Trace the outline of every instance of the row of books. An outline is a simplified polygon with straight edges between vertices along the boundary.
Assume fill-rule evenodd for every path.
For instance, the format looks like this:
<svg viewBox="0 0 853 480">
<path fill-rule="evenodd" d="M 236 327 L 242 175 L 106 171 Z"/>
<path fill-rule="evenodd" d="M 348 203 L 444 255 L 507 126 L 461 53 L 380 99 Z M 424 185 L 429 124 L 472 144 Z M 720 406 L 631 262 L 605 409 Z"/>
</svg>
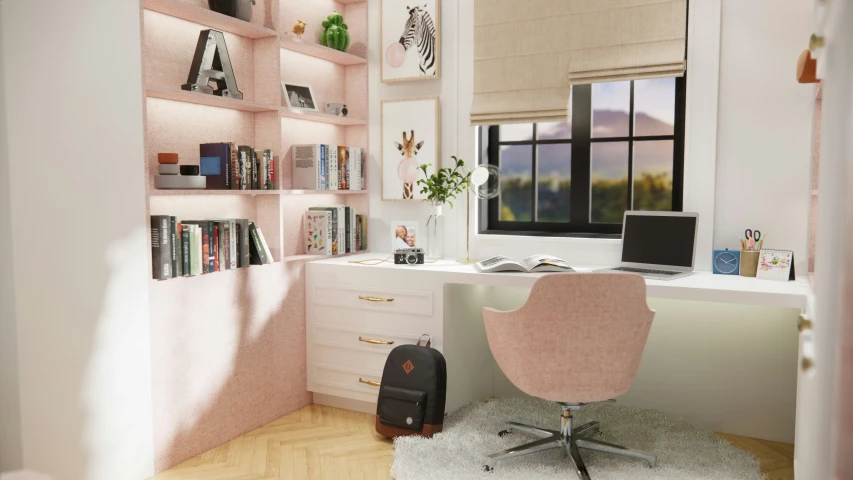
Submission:
<svg viewBox="0 0 853 480">
<path fill-rule="evenodd" d="M 353 208 L 341 205 L 323 207 L 312 207 L 304 214 L 305 254 L 334 255 L 367 250 L 367 219 L 365 215 L 356 214 Z"/>
<path fill-rule="evenodd" d="M 292 146 L 293 174 L 293 189 L 320 190 L 365 190 L 365 154 L 363 148 L 320 144 L 305 144 Z"/>
<path fill-rule="evenodd" d="M 151 234 L 153 277 L 156 281 L 185 276 L 191 276 L 272 263 L 272 255 L 260 228 L 247 219 L 185 220 L 177 221 L 176 216 L 162 215 L 152 215 L 151 220 Z"/>
<path fill-rule="evenodd" d="M 200 175 L 207 177 L 207 189 L 214 189 L 227 190 L 231 189 L 244 190 L 275 190 L 275 164 L 272 149 L 257 150 L 252 147 L 243 145 L 237 146 L 233 143 L 209 143 L 200 145 Z"/>
</svg>

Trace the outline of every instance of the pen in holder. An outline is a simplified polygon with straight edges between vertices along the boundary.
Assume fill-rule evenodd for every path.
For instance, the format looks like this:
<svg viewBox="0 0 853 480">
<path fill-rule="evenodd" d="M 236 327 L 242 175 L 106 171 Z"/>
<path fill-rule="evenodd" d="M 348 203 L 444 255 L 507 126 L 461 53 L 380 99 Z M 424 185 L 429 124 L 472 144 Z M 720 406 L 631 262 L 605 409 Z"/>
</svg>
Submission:
<svg viewBox="0 0 853 480">
<path fill-rule="evenodd" d="M 742 250 L 740 258 L 740 270 L 739 272 L 740 276 L 749 277 L 756 277 L 760 253 L 760 251 Z"/>
</svg>

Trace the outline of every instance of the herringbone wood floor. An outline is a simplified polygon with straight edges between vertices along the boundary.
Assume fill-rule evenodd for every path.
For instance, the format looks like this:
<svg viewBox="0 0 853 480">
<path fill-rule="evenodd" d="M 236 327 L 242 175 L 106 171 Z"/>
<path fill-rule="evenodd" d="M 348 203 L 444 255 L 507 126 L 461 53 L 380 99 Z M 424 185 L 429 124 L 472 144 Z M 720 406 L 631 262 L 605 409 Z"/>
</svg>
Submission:
<svg viewBox="0 0 853 480">
<path fill-rule="evenodd" d="M 291 479 L 356 480 L 388 479 L 393 449 L 392 442 L 374 432 L 374 416 L 325 406 L 311 405 L 158 474 L 151 480 L 268 480 Z M 737 446 L 751 452 L 759 458 L 763 472 L 767 474 L 769 480 L 793 480 L 793 445 L 724 434 L 719 434 Z"/>
</svg>

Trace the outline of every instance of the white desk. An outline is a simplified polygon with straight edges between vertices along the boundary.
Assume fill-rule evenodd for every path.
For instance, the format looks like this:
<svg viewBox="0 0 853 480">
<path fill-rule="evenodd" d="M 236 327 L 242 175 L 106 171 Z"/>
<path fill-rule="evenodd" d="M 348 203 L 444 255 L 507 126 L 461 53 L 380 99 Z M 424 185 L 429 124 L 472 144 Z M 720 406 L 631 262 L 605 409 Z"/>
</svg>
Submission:
<svg viewBox="0 0 853 480">
<path fill-rule="evenodd" d="M 378 253 L 310 262 L 306 266 L 306 297 L 308 390 L 315 393 L 315 402 L 373 412 L 378 388 L 358 380 L 379 382 L 387 353 L 396 345 L 416 342 L 421 333 L 427 333 L 448 361 L 448 411 L 489 396 L 515 393 L 491 357 L 482 323 L 481 308 L 486 305 L 502 308 L 517 308 L 540 275 L 511 273 L 478 274 L 473 267 L 448 260 L 419 266 L 399 266 L 389 263 L 372 266 L 350 263 L 354 260 L 387 257 Z M 647 280 L 647 296 L 658 311 L 637 378 L 628 395 L 628 404 L 656 408 L 685 417 L 707 428 L 778 440 L 793 441 L 793 415 L 796 380 L 796 316 L 808 308 L 811 289 L 806 281 L 782 282 L 698 272 L 693 275 L 670 281 Z M 771 411 L 771 419 L 753 424 L 724 414 L 739 406 L 731 397 L 743 397 L 745 418 L 755 417 L 757 411 Z M 716 418 L 707 403 L 729 402 Z M 769 389 L 763 393 L 749 389 L 762 385 L 752 377 L 762 377 Z M 674 371 L 672 364 L 682 363 L 696 372 Z M 367 343 L 358 338 L 391 342 L 395 345 Z M 681 404 L 692 404 L 699 417 L 691 419 L 692 409 Z M 677 392 L 679 388 L 695 392 L 695 397 Z M 580 273 L 601 267 L 576 267 Z M 730 425 L 747 423 L 746 430 Z M 791 370 L 780 377 L 778 369 Z M 660 379 L 667 376 L 675 386 Z M 371 301 L 394 298 L 393 302 Z"/>
</svg>

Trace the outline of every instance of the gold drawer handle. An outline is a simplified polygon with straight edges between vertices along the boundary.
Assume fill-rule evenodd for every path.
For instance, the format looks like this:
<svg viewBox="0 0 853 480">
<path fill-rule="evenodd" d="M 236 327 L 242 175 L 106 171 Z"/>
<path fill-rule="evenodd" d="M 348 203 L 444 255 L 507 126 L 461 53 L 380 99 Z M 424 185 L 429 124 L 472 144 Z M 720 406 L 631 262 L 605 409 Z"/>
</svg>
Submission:
<svg viewBox="0 0 853 480">
<path fill-rule="evenodd" d="M 364 338 L 360 336 L 358 338 L 360 342 L 363 342 L 376 345 L 392 345 L 396 342 L 392 341 L 386 341 L 374 339 Z"/>
<path fill-rule="evenodd" d="M 380 383 L 378 382 L 366 380 L 362 379 L 364 378 L 359 378 L 359 382 L 365 384 L 376 387 L 380 387 Z"/>
<path fill-rule="evenodd" d="M 373 302 L 382 302 L 387 303 L 394 302 L 394 298 L 385 298 L 373 296 L 363 296 L 359 295 L 357 299 L 362 300 Z"/>
<path fill-rule="evenodd" d="M 803 357 L 802 359 L 801 366 L 803 372 L 805 373 L 812 369 L 814 365 L 814 364 L 813 360 L 807 357 Z"/>
<path fill-rule="evenodd" d="M 797 327 L 799 332 L 803 332 L 804 330 L 808 330 L 812 329 L 813 325 L 812 321 L 806 318 L 805 315 L 800 315 L 797 322 Z"/>
</svg>

